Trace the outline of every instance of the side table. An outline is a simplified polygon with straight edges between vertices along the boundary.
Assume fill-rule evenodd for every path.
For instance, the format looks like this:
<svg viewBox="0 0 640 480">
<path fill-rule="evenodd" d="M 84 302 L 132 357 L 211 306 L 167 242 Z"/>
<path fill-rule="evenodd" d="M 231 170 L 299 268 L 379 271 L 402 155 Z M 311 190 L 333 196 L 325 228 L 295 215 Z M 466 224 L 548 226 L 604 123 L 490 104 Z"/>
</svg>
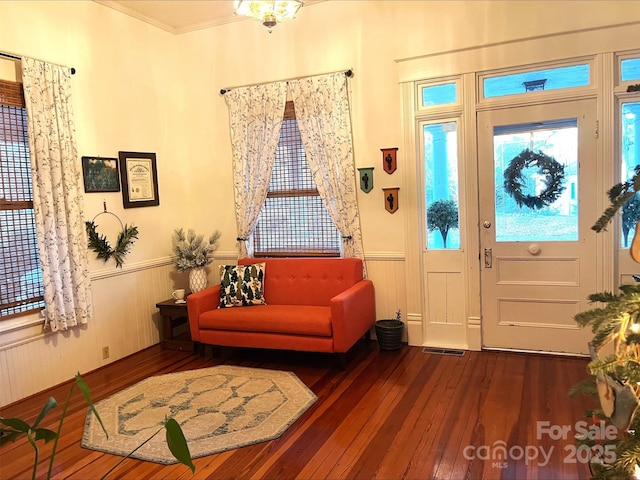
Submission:
<svg viewBox="0 0 640 480">
<path fill-rule="evenodd" d="M 194 343 L 191 339 L 188 318 L 187 307 L 186 303 L 177 303 L 172 299 L 162 301 L 156 304 L 162 321 L 160 332 L 160 342 L 163 349 L 170 349 L 186 351 L 195 351 Z M 177 332 L 173 331 L 178 328 L 181 329 Z M 186 332 L 184 331 L 186 326 Z"/>
</svg>

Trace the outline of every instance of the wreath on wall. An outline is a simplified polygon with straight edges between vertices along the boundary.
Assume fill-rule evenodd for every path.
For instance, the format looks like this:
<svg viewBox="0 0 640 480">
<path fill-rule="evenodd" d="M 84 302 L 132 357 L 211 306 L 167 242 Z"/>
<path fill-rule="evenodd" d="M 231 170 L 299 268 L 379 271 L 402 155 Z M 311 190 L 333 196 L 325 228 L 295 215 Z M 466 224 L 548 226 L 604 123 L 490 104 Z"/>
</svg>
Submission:
<svg viewBox="0 0 640 480">
<path fill-rule="evenodd" d="M 518 155 L 512 159 L 509 165 L 504 172 L 504 187 L 506 192 L 515 200 L 519 207 L 526 206 L 533 209 L 541 209 L 554 203 L 560 196 L 565 189 L 564 182 L 564 165 L 557 162 L 554 158 L 543 153 L 525 149 Z M 539 169 L 539 173 L 546 176 L 545 184 L 546 188 L 537 195 L 531 195 L 525 194 L 521 191 L 525 184 L 522 174 L 523 169 L 536 165 Z"/>
<path fill-rule="evenodd" d="M 88 237 L 88 247 L 98 254 L 96 258 L 101 259 L 106 263 L 112 257 L 116 263 L 116 267 L 121 268 L 124 262 L 124 258 L 129 252 L 130 248 L 138 237 L 138 230 L 136 226 L 130 226 L 124 225 L 118 236 L 116 247 L 112 248 L 105 236 L 97 233 L 94 221 L 85 221 L 86 230 Z M 102 212 L 106 214 L 111 212 Z"/>
</svg>

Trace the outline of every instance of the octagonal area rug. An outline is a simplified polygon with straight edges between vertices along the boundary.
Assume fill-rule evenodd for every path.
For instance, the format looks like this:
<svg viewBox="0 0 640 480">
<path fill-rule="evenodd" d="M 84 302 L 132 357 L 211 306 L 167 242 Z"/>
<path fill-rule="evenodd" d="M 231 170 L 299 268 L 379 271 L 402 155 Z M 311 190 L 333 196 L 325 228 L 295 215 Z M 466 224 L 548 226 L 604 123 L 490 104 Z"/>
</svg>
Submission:
<svg viewBox="0 0 640 480">
<path fill-rule="evenodd" d="M 291 372 L 223 365 L 214 367 L 155 376 L 144 380 L 94 405 L 109 435 L 107 439 L 95 415 L 88 411 L 81 445 L 85 448 L 118 455 L 126 456 L 161 428 L 166 418 L 173 418 L 182 426 L 192 458 L 196 458 L 277 438 L 317 400 L 316 395 Z M 132 458 L 166 464 L 178 463 L 167 447 L 164 430 L 133 454 Z"/>
</svg>

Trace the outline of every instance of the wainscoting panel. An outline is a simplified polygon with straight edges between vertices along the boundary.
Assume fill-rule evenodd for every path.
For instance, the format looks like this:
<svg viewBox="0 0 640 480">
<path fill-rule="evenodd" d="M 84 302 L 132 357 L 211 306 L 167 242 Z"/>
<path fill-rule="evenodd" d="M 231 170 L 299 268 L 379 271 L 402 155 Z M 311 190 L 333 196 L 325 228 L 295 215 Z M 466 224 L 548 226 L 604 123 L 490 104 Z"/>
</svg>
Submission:
<svg viewBox="0 0 640 480">
<path fill-rule="evenodd" d="M 122 270 L 108 269 L 92 272 L 92 290 L 94 306 L 94 317 L 87 325 L 57 334 L 43 333 L 40 326 L 25 328 L 18 337 L 15 331 L 0 335 L 0 407 L 9 404 L 70 379 L 78 372 L 85 373 L 158 343 L 159 339 L 159 317 L 155 303 L 170 298 L 173 288 L 188 288 L 188 275 L 175 270 L 170 258 L 163 258 L 155 261 L 125 266 Z M 406 322 L 406 299 L 404 261 L 400 254 L 382 254 L 367 257 L 368 275 L 375 285 L 377 319 L 392 318 L 398 308 L 402 309 L 403 318 Z M 220 252 L 208 269 L 209 286 L 219 283 L 219 265 L 237 263 L 234 252 Z M 109 346 L 109 359 L 102 359 L 102 348 Z"/>
<path fill-rule="evenodd" d="M 427 299 L 429 323 L 456 324 L 461 326 L 464 322 L 464 314 L 463 277 L 461 273 L 457 272 L 427 272 L 427 287 L 426 291 Z"/>
<path fill-rule="evenodd" d="M 402 317 L 403 321 L 407 322 L 406 299 L 406 275 L 404 269 L 404 257 L 400 254 L 375 254 L 377 255 L 366 255 L 366 264 L 368 277 L 374 284 L 376 303 L 376 314 L 377 320 L 384 319 L 395 318 L 395 314 L 398 309 L 401 309 Z M 404 341 L 407 341 L 406 334 L 407 330 L 405 327 L 405 336 Z"/>
<path fill-rule="evenodd" d="M 177 273 L 169 259 L 161 259 L 155 262 L 126 266 L 121 270 L 108 270 L 92 272 L 92 291 L 94 306 L 94 318 L 86 325 L 60 333 L 43 333 L 40 327 L 25 330 L 25 336 L 16 341 L 14 331 L 9 342 L 0 334 L 0 406 L 12 403 L 32 394 L 70 379 L 78 372 L 85 373 L 158 343 L 159 339 L 157 302 L 170 298 L 173 288 L 182 288 L 187 275 Z M 109 359 L 102 359 L 102 349 L 105 345 L 109 347 Z"/>
</svg>

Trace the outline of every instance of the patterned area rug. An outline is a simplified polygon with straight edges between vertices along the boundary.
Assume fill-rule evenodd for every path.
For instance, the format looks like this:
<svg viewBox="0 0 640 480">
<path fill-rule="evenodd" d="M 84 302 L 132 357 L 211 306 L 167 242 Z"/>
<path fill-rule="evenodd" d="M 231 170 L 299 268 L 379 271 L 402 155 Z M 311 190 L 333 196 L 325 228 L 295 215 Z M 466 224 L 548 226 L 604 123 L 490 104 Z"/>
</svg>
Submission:
<svg viewBox="0 0 640 480">
<path fill-rule="evenodd" d="M 100 402 L 94 404 L 109 434 L 108 440 L 95 416 L 90 411 L 87 415 L 82 443 L 83 448 L 124 456 L 130 453 L 160 428 L 166 418 L 173 418 L 180 423 L 188 443 L 192 459 L 244 446 L 277 438 L 316 401 L 317 397 L 291 372 L 221 365 L 209 368 L 162 375 L 146 379 Z M 131 456 L 135 458 L 165 464 L 177 463 L 166 444 L 164 431 L 160 433 Z"/>
</svg>

